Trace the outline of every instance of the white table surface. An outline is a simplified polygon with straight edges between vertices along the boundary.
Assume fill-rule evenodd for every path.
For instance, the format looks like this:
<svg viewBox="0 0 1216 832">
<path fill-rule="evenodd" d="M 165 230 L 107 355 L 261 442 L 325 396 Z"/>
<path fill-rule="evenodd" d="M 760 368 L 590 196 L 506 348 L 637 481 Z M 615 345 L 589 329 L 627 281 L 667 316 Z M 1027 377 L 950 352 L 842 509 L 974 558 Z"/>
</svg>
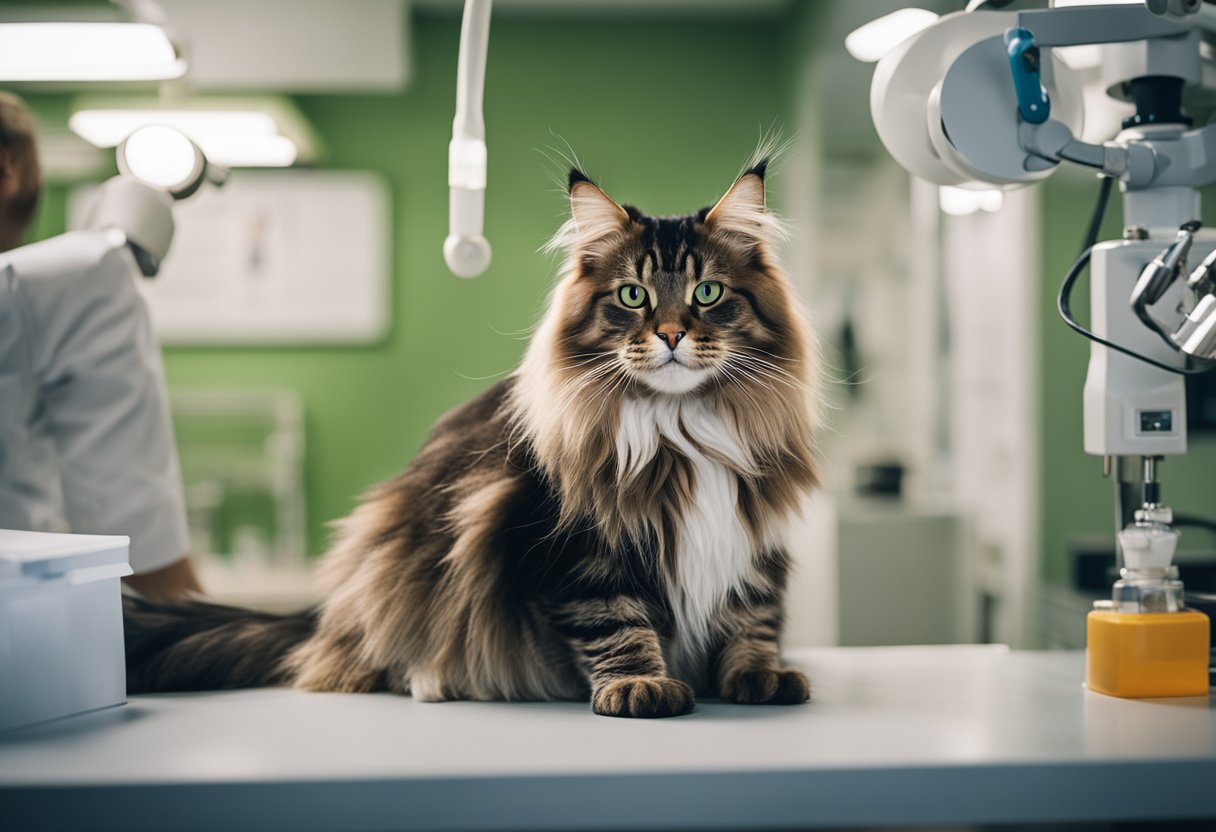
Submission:
<svg viewBox="0 0 1216 832">
<path fill-rule="evenodd" d="M 1131 701 L 1105 697 L 1083 689 L 1083 653 L 1012 653 L 1001 647 L 817 648 L 788 656 L 811 675 L 815 701 L 803 706 L 771 707 L 702 703 L 688 716 L 660 721 L 598 718 L 582 703 L 423 703 L 388 695 L 345 695 L 266 690 L 133 697 L 127 706 L 0 736 L 0 829 L 54 828 L 367 830 L 751 828 L 1216 817 L 1216 727 L 1210 698 Z"/>
</svg>

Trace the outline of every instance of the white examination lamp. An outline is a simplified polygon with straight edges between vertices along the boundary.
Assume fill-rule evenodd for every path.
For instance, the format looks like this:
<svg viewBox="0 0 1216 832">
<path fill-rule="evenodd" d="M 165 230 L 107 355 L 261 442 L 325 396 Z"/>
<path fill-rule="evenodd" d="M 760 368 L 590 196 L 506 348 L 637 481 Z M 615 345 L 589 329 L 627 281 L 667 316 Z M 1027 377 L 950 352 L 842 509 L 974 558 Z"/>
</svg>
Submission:
<svg viewBox="0 0 1216 832">
<path fill-rule="evenodd" d="M 464 278 L 478 277 L 488 268 L 491 258 L 491 247 L 483 232 L 487 161 L 483 101 L 491 0 L 465 0 L 459 51 L 456 106 L 452 137 L 449 147 L 449 232 L 443 247 L 446 263 L 454 275 Z"/>
<path fill-rule="evenodd" d="M 136 130 L 120 143 L 116 151 L 117 163 L 120 172 L 167 191 L 176 199 L 184 198 L 196 192 L 205 179 L 207 163 L 200 149 L 182 132 L 166 125 L 150 125 Z"/>
<path fill-rule="evenodd" d="M 172 207 L 174 201 L 192 196 L 206 180 L 220 185 L 226 180 L 227 170 L 209 164 L 199 148 L 179 130 L 163 125 L 152 125 L 135 130 L 117 148 L 117 163 L 120 174 L 101 185 L 98 199 L 87 223 L 88 227 L 117 229 L 123 233 L 143 274 L 150 277 L 156 274 L 170 247 L 174 231 Z"/>
</svg>

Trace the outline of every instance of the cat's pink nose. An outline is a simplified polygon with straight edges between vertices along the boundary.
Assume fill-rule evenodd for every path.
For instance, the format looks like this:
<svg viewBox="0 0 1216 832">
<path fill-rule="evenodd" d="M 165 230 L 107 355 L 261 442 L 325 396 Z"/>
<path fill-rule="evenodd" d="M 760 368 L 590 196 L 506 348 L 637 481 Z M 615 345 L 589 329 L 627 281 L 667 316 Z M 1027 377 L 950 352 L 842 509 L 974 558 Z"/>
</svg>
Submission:
<svg viewBox="0 0 1216 832">
<path fill-rule="evenodd" d="M 685 337 L 686 333 L 678 324 L 672 323 L 665 323 L 658 326 L 656 330 L 656 334 L 669 348 L 674 350 L 680 341 Z"/>
</svg>

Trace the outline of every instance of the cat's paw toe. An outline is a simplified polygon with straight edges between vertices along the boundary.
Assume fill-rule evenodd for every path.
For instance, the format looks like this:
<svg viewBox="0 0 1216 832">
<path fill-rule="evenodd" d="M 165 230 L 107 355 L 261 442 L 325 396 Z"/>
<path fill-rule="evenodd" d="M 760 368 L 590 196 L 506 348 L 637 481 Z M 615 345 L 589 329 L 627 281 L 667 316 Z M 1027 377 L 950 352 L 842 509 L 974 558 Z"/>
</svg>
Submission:
<svg viewBox="0 0 1216 832">
<path fill-rule="evenodd" d="M 629 677 L 606 682 L 593 692 L 592 705 L 595 713 L 606 716 L 641 718 L 655 718 L 681 715 L 693 711 L 694 697 L 692 689 L 682 681 L 663 677 Z"/>
<path fill-rule="evenodd" d="M 773 671 L 769 670 L 745 671 L 733 675 L 724 680 L 720 692 L 723 699 L 742 704 L 794 704 L 807 701 L 810 697 L 810 683 L 805 674 L 795 669 L 788 668 Z"/>
</svg>

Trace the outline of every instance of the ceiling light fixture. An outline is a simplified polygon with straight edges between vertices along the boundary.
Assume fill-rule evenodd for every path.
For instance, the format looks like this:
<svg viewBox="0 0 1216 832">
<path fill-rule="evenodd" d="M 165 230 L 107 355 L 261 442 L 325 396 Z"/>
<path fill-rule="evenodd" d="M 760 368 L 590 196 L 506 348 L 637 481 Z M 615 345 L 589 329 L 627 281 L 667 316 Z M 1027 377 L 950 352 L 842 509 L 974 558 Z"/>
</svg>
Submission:
<svg viewBox="0 0 1216 832">
<path fill-rule="evenodd" d="M 169 110 L 147 109 L 84 109 L 76 112 L 69 118 L 69 126 L 73 132 L 98 147 L 115 147 L 140 128 L 155 126 L 169 127 L 181 132 L 198 146 L 209 161 L 227 167 L 285 167 L 293 164 L 297 157 L 297 145 L 288 137 L 281 134 L 274 118 L 268 113 L 256 110 Z"/>
<path fill-rule="evenodd" d="M 0 23 L 0 82 L 75 82 L 168 80 L 181 77 L 186 72 L 186 65 L 161 27 L 145 23 L 99 22 L 22 22 L 18 23 Z"/>
</svg>

